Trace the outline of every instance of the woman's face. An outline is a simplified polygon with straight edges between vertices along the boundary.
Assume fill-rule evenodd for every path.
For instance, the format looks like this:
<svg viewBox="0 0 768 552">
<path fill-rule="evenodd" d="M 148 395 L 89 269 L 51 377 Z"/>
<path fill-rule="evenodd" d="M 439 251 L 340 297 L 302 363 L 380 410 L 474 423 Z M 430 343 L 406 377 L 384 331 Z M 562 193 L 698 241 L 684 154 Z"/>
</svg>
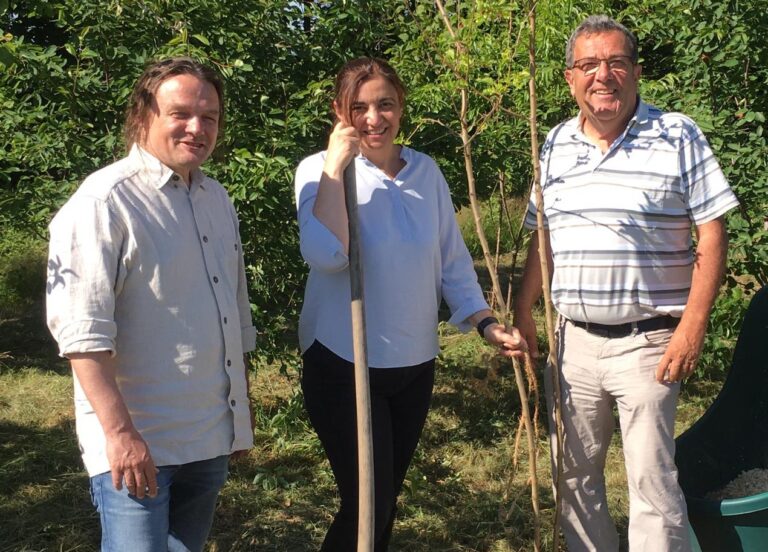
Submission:
<svg viewBox="0 0 768 552">
<path fill-rule="evenodd" d="M 403 109 L 395 87 L 386 78 L 379 76 L 374 76 L 361 84 L 356 97 L 351 105 L 352 126 L 359 132 L 361 140 L 361 148 L 363 152 L 370 152 L 387 148 L 392 146 L 398 133 Z M 337 109 L 337 115 L 341 116 Z"/>
</svg>

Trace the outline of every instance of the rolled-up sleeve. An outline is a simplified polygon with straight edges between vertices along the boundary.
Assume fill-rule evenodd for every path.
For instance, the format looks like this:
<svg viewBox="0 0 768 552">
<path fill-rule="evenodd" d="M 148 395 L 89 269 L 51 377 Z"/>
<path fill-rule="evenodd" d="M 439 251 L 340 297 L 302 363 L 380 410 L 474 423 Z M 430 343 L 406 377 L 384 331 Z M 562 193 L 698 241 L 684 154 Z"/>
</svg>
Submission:
<svg viewBox="0 0 768 552">
<path fill-rule="evenodd" d="M 51 237 L 49 249 L 46 305 L 48 326 L 59 347 L 59 352 L 63 356 L 74 353 L 109 351 L 114 355 L 117 330 L 114 318 L 115 290 L 120 281 L 120 261 L 124 246 L 125 231 L 104 200 L 83 196 L 72 199 L 56 216 L 49 227 Z"/>
<path fill-rule="evenodd" d="M 472 326 L 467 319 L 474 313 L 489 308 L 478 282 L 471 256 L 461 235 L 456 219 L 447 183 L 440 172 L 439 179 L 438 203 L 440 212 L 440 250 L 442 262 L 441 285 L 441 292 L 452 313 L 449 322 L 463 332 L 471 330 Z"/>
<path fill-rule="evenodd" d="M 320 153 L 304 160 L 297 169 L 295 180 L 295 191 L 297 207 L 297 213 L 300 235 L 300 250 L 303 257 L 310 267 L 320 271 L 329 273 L 341 271 L 348 266 L 348 258 L 340 241 L 331 231 L 314 216 L 313 209 L 319 186 L 319 180 L 322 174 L 322 158 Z"/>
</svg>

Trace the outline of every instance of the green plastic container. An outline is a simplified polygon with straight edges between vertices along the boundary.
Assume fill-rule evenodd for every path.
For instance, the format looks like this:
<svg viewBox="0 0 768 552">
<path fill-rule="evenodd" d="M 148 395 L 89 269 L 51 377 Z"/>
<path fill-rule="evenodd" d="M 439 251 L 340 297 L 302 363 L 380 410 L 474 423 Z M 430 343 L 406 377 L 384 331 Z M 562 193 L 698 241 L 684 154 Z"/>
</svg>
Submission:
<svg viewBox="0 0 768 552">
<path fill-rule="evenodd" d="M 743 498 L 716 501 L 691 497 L 686 497 L 691 528 L 694 552 L 759 552 L 768 551 L 768 492 Z"/>
<path fill-rule="evenodd" d="M 721 488 L 745 471 L 757 468 L 768 469 L 768 287 L 764 287 L 754 296 L 746 313 L 735 349 L 731 369 L 721 391 L 715 401 L 701 418 L 690 428 L 676 439 L 676 458 L 680 485 L 686 497 L 695 552 L 768 552 L 768 492 L 737 499 L 717 500 L 706 500 L 707 494 Z"/>
</svg>

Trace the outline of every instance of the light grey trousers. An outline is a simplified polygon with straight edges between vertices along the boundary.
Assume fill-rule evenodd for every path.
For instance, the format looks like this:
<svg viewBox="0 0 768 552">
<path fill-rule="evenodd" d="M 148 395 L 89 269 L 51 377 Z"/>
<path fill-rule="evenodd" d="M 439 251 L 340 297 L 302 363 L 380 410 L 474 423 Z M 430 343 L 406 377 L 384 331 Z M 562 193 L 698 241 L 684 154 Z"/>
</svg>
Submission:
<svg viewBox="0 0 768 552">
<path fill-rule="evenodd" d="M 629 546 L 631 552 L 690 552 L 686 503 L 677 481 L 677 471 L 674 461 L 674 421 L 680 383 L 662 384 L 655 380 L 656 369 L 674 330 L 664 329 L 617 338 L 608 338 L 592 334 L 561 319 L 559 326 L 559 352 L 564 434 L 564 470 L 562 483 L 562 529 L 570 552 L 616 552 L 620 542 L 615 526 L 608 512 L 604 471 L 607 452 L 615 426 L 613 408 L 618 411 L 629 490 Z M 555 472 L 555 436 L 553 414 L 551 367 L 547 367 L 545 378 L 550 425 L 553 475 Z"/>
</svg>

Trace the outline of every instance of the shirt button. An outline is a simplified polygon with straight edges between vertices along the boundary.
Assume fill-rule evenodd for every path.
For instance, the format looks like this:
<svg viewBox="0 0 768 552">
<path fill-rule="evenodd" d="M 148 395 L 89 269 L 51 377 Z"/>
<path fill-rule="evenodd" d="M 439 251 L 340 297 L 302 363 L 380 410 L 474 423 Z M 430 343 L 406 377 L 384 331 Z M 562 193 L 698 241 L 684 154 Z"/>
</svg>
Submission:
<svg viewBox="0 0 768 552">
<path fill-rule="evenodd" d="M 232 399 L 230 402 L 231 406 L 234 407 L 236 406 L 236 400 Z"/>
<path fill-rule="evenodd" d="M 213 277 L 213 282 L 216 283 L 220 282 L 219 281 L 218 277 L 216 276 Z"/>
<path fill-rule="evenodd" d="M 208 240 L 207 236 L 203 236 L 203 242 L 207 243 L 208 241 Z"/>
<path fill-rule="evenodd" d="M 175 174 L 172 176 L 172 180 L 177 181 L 181 180 L 180 179 L 179 175 Z"/>
<path fill-rule="evenodd" d="M 227 324 L 228 320 L 227 317 L 224 317 L 223 320 L 224 324 Z"/>
<path fill-rule="evenodd" d="M 232 362 L 231 364 L 231 360 L 227 360 L 227 362 L 226 363 L 228 367 L 231 366 Z"/>
<path fill-rule="evenodd" d="M 234 244 L 234 247 L 237 252 L 238 249 L 238 244 Z"/>
</svg>

